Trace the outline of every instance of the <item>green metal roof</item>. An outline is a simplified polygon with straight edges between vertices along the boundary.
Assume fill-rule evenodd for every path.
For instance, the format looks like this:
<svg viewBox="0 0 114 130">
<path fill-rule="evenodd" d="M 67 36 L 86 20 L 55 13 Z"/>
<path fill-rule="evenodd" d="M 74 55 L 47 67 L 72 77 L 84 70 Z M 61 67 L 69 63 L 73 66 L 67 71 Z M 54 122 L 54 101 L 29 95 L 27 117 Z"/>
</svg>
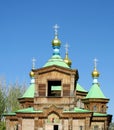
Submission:
<svg viewBox="0 0 114 130">
<path fill-rule="evenodd" d="M 33 98 L 34 96 L 35 84 L 30 84 L 30 85 L 22 97 L 23 98 Z"/>
<path fill-rule="evenodd" d="M 63 112 L 66 113 L 74 113 L 72 112 L 77 113 L 87 113 L 92 112 L 93 114 L 93 116 L 98 116 L 96 117 L 100 116 L 99 117 L 103 116 L 107 116 L 109 114 L 97 113 L 94 112 L 94 114 L 92 111 L 85 109 L 83 109 L 75 107 L 74 110 L 70 111 L 71 110 L 65 111 Z"/>
<path fill-rule="evenodd" d="M 107 116 L 107 114 L 99 113 L 94 113 L 93 116 Z"/>
<path fill-rule="evenodd" d="M 75 107 L 74 110 L 74 111 L 78 113 L 82 113 L 85 112 L 83 113 L 87 112 L 91 112 L 88 110 Z"/>
<path fill-rule="evenodd" d="M 3 116 L 15 116 L 17 114 L 13 112 L 9 112 L 11 113 L 4 113 Z"/>
<path fill-rule="evenodd" d="M 86 97 L 87 98 L 100 98 L 107 99 L 104 95 L 100 88 L 101 87 L 97 84 L 93 84 L 91 88 Z"/>
<path fill-rule="evenodd" d="M 74 110 L 65 110 L 64 113 L 74 113 L 72 112 L 77 113 L 86 113 L 91 112 L 91 111 L 84 109 L 80 109 L 82 108 L 75 107 Z"/>
<path fill-rule="evenodd" d="M 52 66 L 52 65 L 56 65 L 67 68 L 70 68 L 64 61 L 61 57 L 60 55 L 53 55 L 43 67 Z"/>
<path fill-rule="evenodd" d="M 43 111 L 39 110 L 37 111 L 33 109 L 35 108 L 31 107 L 29 108 L 22 109 L 15 111 L 18 113 L 41 113 Z"/>
<path fill-rule="evenodd" d="M 82 86 L 81 87 L 79 83 L 77 83 L 76 90 L 79 91 L 83 92 L 87 92 Z"/>
<path fill-rule="evenodd" d="M 61 86 L 51 86 L 51 89 L 52 91 L 61 90 Z"/>
</svg>

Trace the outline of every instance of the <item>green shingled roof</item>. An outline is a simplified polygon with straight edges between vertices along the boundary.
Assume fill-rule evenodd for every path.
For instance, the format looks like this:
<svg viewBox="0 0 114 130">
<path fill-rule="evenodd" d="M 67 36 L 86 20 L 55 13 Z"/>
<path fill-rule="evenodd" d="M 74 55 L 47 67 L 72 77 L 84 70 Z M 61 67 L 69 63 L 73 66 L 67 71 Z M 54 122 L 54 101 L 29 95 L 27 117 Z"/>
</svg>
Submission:
<svg viewBox="0 0 114 130">
<path fill-rule="evenodd" d="M 33 107 L 29 107 L 29 108 L 22 109 L 15 111 L 18 113 L 41 113 L 42 111 L 41 110 L 37 110 L 36 112 L 36 109 L 35 111 Z"/>
<path fill-rule="evenodd" d="M 86 97 L 87 98 L 101 98 L 106 99 L 106 98 L 101 90 L 99 85 L 97 84 L 93 84 L 91 88 Z"/>
<path fill-rule="evenodd" d="M 33 98 L 34 96 L 34 94 L 35 84 L 30 84 L 30 85 L 22 97 L 23 98 Z"/>
<path fill-rule="evenodd" d="M 43 67 L 52 66 L 52 65 L 56 65 L 67 68 L 70 68 L 64 61 L 61 57 L 60 55 L 53 55 Z"/>
<path fill-rule="evenodd" d="M 79 83 L 77 83 L 76 90 L 79 91 L 83 92 L 87 92 L 82 86 L 81 87 Z"/>
</svg>

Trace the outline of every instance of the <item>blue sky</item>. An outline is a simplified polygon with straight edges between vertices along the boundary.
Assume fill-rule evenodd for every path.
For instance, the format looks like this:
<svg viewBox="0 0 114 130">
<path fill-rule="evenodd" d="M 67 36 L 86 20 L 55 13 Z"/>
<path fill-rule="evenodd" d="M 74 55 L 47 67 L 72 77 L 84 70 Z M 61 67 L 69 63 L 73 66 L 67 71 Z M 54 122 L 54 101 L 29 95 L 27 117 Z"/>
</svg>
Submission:
<svg viewBox="0 0 114 130">
<path fill-rule="evenodd" d="M 53 27 L 57 23 L 60 27 L 58 32 L 59 34 L 59 38 L 62 43 L 60 52 L 62 57 L 64 57 L 65 53 L 64 45 L 67 43 L 69 44 L 69 56 L 72 61 L 72 68 L 77 68 L 79 72 L 79 83 L 87 90 L 89 90 L 92 84 L 92 80 L 91 73 L 93 69 L 93 59 L 96 58 L 98 59 L 98 69 L 100 73 L 99 81 L 101 88 L 104 93 L 110 100 L 108 113 L 114 114 L 114 82 L 114 45 L 114 0 L 46 0 L 2 0 L 0 3 L 0 77 L 4 77 L 8 83 L 13 83 L 17 81 L 21 83 L 26 82 L 28 85 L 30 81 L 29 75 L 32 65 L 32 58 L 35 57 L 37 61 L 36 64 L 36 68 L 41 68 L 47 61 L 51 56 L 53 51 L 51 46 L 51 42 L 54 36 L 54 32 Z"/>
</svg>

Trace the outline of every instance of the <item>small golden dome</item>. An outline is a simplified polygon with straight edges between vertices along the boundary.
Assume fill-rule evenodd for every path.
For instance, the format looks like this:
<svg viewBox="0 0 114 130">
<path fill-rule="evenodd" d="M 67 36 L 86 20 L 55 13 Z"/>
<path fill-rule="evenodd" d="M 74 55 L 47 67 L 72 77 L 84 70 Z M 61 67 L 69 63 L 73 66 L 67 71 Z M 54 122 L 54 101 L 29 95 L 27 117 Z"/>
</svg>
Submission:
<svg viewBox="0 0 114 130">
<path fill-rule="evenodd" d="M 61 45 L 61 41 L 56 37 L 52 40 L 52 46 L 60 46 Z"/>
<path fill-rule="evenodd" d="M 68 53 L 66 53 L 66 55 L 64 59 L 64 61 L 70 68 L 72 63 L 72 62 L 68 57 Z"/>
<path fill-rule="evenodd" d="M 99 77 L 100 73 L 96 70 L 96 67 L 92 73 L 92 77 Z"/>
<path fill-rule="evenodd" d="M 31 69 L 31 72 L 29 74 L 31 78 L 34 77 L 34 73 Z"/>
</svg>

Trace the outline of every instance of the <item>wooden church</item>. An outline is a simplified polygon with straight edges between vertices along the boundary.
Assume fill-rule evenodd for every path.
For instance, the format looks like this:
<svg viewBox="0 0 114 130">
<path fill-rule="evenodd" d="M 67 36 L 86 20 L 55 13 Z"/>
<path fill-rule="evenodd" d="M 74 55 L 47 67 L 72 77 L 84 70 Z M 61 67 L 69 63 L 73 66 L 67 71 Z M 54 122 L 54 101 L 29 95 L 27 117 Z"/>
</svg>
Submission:
<svg viewBox="0 0 114 130">
<path fill-rule="evenodd" d="M 72 63 L 68 56 L 68 51 L 66 45 L 66 54 L 64 60 L 60 55 L 59 49 L 60 51 L 61 42 L 58 38 L 58 27 L 56 24 L 54 38 L 52 42 L 53 53 L 51 57 L 42 68 L 34 69 L 34 64 L 30 73 L 31 81 L 30 85 L 24 94 L 19 100 L 20 105 L 20 109 L 13 113 L 9 113 L 5 114 L 6 126 L 6 130 L 108 130 L 109 125 L 112 119 L 112 115 L 107 114 L 107 104 L 109 100 L 103 93 L 98 82 L 99 73 L 96 66 L 96 60 L 95 62 L 94 69 L 92 73 L 93 82 L 89 91 L 86 91 L 78 82 L 79 75 L 77 69 L 72 69 L 71 65 Z"/>
</svg>

